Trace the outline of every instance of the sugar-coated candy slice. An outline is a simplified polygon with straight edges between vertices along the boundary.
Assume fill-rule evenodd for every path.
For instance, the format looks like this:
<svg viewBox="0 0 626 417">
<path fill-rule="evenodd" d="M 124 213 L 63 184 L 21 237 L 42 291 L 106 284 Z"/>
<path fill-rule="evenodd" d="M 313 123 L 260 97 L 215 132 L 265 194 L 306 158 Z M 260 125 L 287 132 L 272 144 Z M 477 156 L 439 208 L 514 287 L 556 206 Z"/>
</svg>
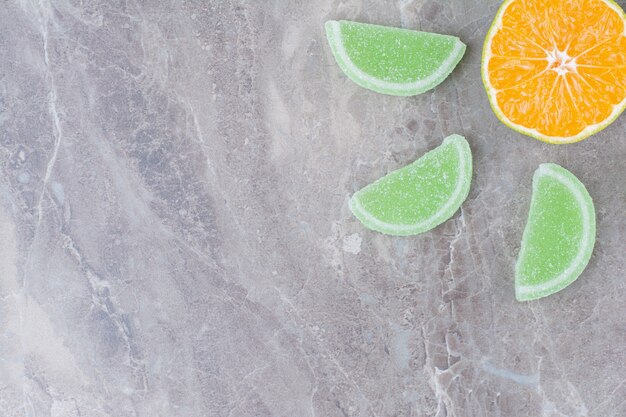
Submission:
<svg viewBox="0 0 626 417">
<path fill-rule="evenodd" d="M 458 209 L 469 193 L 472 174 L 472 157 L 469 145 L 463 136 L 451 135 L 445 139 L 441 145 L 427 153 L 411 164 L 390 173 L 355 193 L 349 202 L 349 206 L 354 215 L 369 229 L 392 235 L 414 235 L 430 230 L 450 218 Z"/>
<path fill-rule="evenodd" d="M 360 86 L 380 93 L 399 96 L 417 95 L 433 88 L 442 82 L 454 69 L 464 54 L 466 47 L 457 37 L 446 35 L 346 21 L 328 21 L 325 25 L 327 37 L 333 54 L 339 66 L 350 79 Z"/>
<path fill-rule="evenodd" d="M 595 242 L 595 212 L 593 202 L 584 185 L 569 171 L 555 164 L 547 163 L 539 166 L 533 177 L 533 188 L 529 216 L 524 232 L 515 272 L 515 292 L 517 300 L 522 301 L 532 300 L 548 296 L 561 290 L 569 285 L 579 277 L 589 262 Z"/>
</svg>

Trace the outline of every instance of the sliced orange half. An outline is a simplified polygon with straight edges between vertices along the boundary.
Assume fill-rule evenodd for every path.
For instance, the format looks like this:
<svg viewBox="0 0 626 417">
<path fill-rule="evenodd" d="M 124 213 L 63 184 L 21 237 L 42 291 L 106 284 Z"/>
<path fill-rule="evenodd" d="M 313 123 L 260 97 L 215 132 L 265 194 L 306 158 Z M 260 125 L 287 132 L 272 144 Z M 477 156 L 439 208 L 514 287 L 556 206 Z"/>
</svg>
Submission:
<svg viewBox="0 0 626 417">
<path fill-rule="evenodd" d="M 560 144 L 581 141 L 612 123 L 626 107 L 626 57 L 625 14 L 617 4 L 610 0 L 507 0 L 500 8 L 485 40 L 482 61 L 482 77 L 493 110 L 502 122 L 519 132 L 546 142 Z"/>
</svg>

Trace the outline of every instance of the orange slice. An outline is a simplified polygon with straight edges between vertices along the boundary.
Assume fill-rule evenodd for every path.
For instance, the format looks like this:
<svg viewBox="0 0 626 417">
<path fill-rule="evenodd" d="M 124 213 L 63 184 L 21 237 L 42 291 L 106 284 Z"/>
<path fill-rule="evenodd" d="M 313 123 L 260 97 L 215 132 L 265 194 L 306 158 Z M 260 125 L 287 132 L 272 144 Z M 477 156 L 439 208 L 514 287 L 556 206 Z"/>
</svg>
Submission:
<svg viewBox="0 0 626 417">
<path fill-rule="evenodd" d="M 625 14 L 617 4 L 610 0 L 507 0 L 500 8 L 485 40 L 482 61 L 482 77 L 492 108 L 501 121 L 516 131 L 546 142 L 560 144 L 581 141 L 612 123 L 626 107 L 626 57 Z"/>
</svg>

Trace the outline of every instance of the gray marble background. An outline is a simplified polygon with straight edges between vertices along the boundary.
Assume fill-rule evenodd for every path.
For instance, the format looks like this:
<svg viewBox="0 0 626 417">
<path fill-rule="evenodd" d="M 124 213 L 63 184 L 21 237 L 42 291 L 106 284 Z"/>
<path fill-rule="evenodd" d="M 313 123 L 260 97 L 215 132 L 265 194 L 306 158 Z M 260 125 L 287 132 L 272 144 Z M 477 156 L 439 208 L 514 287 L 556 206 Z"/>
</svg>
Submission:
<svg viewBox="0 0 626 417">
<path fill-rule="evenodd" d="M 516 133 L 499 123 L 489 108 L 479 75 L 482 42 L 499 0 L 321 0 L 317 1 L 133 0 L 3 0 L 0 11 L 0 416 L 109 417 L 144 416 L 284 416 L 288 417 L 397 416 L 493 416 L 626 417 L 625 234 L 626 116 L 584 143 L 551 147 Z M 547 160 L 570 168 L 588 187 L 598 211 L 598 237 L 593 259 L 581 278 L 561 293 L 532 303 L 514 301 L 513 267 L 528 209 L 533 170 Z M 473 148 L 475 167 L 472 191 L 458 214 L 432 232 L 409 238 L 390 237 L 365 230 L 350 214 L 346 203 L 351 193 L 389 171 L 411 162 L 453 132 L 465 135 Z M 458 35 L 468 44 L 467 54 L 451 77 L 433 91 L 411 98 L 386 97 L 357 87 L 344 76 L 334 62 L 322 31 L 325 20 L 343 18 Z"/>
</svg>

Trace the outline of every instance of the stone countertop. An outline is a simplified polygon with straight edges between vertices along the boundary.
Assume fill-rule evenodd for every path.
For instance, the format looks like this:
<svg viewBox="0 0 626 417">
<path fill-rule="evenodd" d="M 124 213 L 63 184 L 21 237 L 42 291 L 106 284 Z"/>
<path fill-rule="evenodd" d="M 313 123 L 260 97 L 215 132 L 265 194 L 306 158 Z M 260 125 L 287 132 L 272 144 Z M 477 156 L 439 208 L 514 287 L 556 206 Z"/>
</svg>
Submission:
<svg viewBox="0 0 626 417">
<path fill-rule="evenodd" d="M 8 0 L 0 10 L 0 416 L 181 416 L 185 417 L 500 416 L 626 416 L 625 248 L 626 116 L 582 144 L 549 146 L 509 130 L 492 114 L 479 77 L 482 41 L 500 2 L 491 0 L 301 1 L 33 1 Z M 529 206 L 532 173 L 541 162 L 555 162 L 569 169 L 585 183 L 596 204 L 598 233 L 595 252 L 585 273 L 566 290 L 537 302 L 514 301 L 513 268 Z M 470 196 L 453 218 L 429 233 L 406 239 L 367 231 L 351 215 L 346 202 L 355 190 L 430 150 L 452 132 L 466 135 L 474 154 L 475 172 Z M 451 76 L 433 91 L 411 98 L 388 97 L 359 88 L 344 76 L 332 58 L 322 27 L 327 19 L 348 19 L 457 35 L 469 45 L 466 55 Z"/>
</svg>

